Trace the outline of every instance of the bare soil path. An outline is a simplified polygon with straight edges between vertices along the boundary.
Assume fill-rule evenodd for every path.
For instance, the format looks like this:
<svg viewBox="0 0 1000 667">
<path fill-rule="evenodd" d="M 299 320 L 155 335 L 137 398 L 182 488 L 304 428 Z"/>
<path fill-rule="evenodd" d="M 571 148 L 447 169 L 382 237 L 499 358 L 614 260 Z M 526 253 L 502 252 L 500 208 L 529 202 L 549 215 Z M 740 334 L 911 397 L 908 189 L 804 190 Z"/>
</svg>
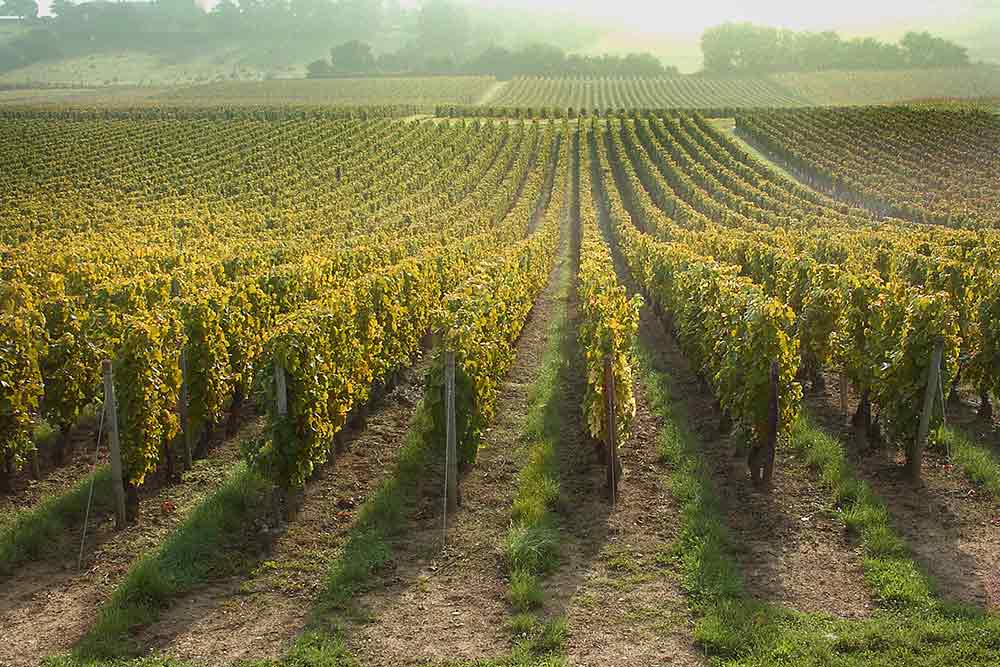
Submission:
<svg viewBox="0 0 1000 667">
<path fill-rule="evenodd" d="M 747 152 L 760 162 L 788 180 L 808 186 L 799 179 L 790 171 L 772 160 L 765 154 L 736 133 L 735 118 L 718 118 L 709 119 L 709 123 L 725 135 L 740 148 Z"/>
<path fill-rule="evenodd" d="M 269 549 L 264 554 L 233 554 L 247 561 L 234 573 L 183 598 L 140 634 L 140 641 L 155 652 L 203 666 L 228 665 L 237 660 L 276 659 L 284 654 L 293 640 L 303 631 L 314 602 L 323 585 L 329 565 L 343 545 L 358 510 L 393 467 L 423 392 L 423 380 L 431 359 L 425 354 L 413 367 L 404 372 L 399 384 L 374 404 L 363 424 L 348 429 L 343 440 L 343 450 L 307 485 L 299 513 L 273 535 Z"/>
<path fill-rule="evenodd" d="M 565 647 L 567 666 L 596 666 L 697 665 L 704 664 L 691 638 L 692 622 L 668 552 L 679 531 L 679 512 L 666 486 L 666 470 L 657 453 L 657 437 L 663 424 L 652 412 L 640 379 L 636 378 L 635 392 L 637 408 L 632 437 L 620 446 L 623 471 L 618 497 L 613 508 L 608 498 L 604 466 L 600 465 L 586 432 L 581 409 L 586 388 L 584 362 L 575 339 L 579 314 L 576 289 L 571 290 L 567 313 L 568 328 L 575 336 L 565 347 L 566 364 L 561 395 L 563 427 L 559 442 L 560 480 L 563 497 L 563 545 L 560 569 L 545 582 L 552 615 L 566 615 L 569 634 Z M 655 349 L 661 341 L 650 339 L 656 329 L 643 328 L 644 341 Z"/>
<path fill-rule="evenodd" d="M 141 492 L 138 520 L 123 531 L 115 532 L 113 516 L 92 517 L 84 556 L 83 571 L 77 571 L 77 553 L 73 548 L 59 558 L 25 564 L 0 585 L 0 627 L 4 628 L 4 641 L 0 642 L 0 665 L 7 667 L 36 667 L 48 655 L 70 649 L 85 633 L 96 619 L 99 607 L 107 600 L 133 564 L 147 553 L 156 549 L 202 500 L 223 483 L 240 456 L 240 440 L 260 432 L 262 420 L 254 419 L 244 426 L 237 436 L 215 447 L 208 458 L 196 461 L 192 469 L 183 473 L 181 481 Z M 69 537 L 79 545 L 81 534 L 76 529 Z"/>
<path fill-rule="evenodd" d="M 475 106 L 485 106 L 490 104 L 508 84 L 508 82 L 498 81 L 483 93 L 475 103 Z"/>
<path fill-rule="evenodd" d="M 825 392 L 807 395 L 807 405 L 824 428 L 847 445 L 848 454 L 859 474 L 887 504 L 894 529 L 905 539 L 919 565 L 937 582 L 939 596 L 984 608 L 1000 609 L 1000 503 L 987 492 L 977 490 L 960 469 L 949 464 L 940 452 L 929 450 L 924 457 L 920 483 L 914 484 L 905 478 L 902 454 L 858 443 L 849 419 L 840 412 L 840 399 L 836 378 L 827 377 Z M 853 392 L 848 393 L 848 408 L 851 414 L 857 408 L 858 396 Z M 960 424 L 968 424 L 972 419 L 963 408 L 956 413 Z M 991 425 L 985 425 L 983 435 L 995 434 Z"/>
<path fill-rule="evenodd" d="M 471 660 L 504 654 L 510 647 L 510 633 L 504 628 L 509 609 L 506 600 L 507 583 L 499 546 L 507 529 L 519 471 L 526 456 L 521 438 L 529 401 L 529 389 L 537 377 L 559 294 L 558 277 L 569 257 L 568 225 L 564 225 L 560 254 L 547 285 L 535 303 L 517 343 L 516 360 L 503 385 L 496 409 L 496 417 L 480 445 L 477 461 L 460 482 L 463 505 L 449 521 L 447 544 L 442 550 L 442 526 L 440 484 L 431 483 L 405 534 L 405 541 L 394 546 L 395 559 L 368 593 L 355 602 L 366 622 L 354 624 L 347 633 L 352 654 L 366 667 L 392 667 L 442 661 Z"/>
<path fill-rule="evenodd" d="M 734 555 L 742 571 L 747 591 L 755 597 L 805 612 L 820 612 L 844 618 L 858 618 L 870 615 L 875 607 L 864 584 L 861 546 L 848 538 L 825 493 L 803 464 L 779 449 L 775 470 L 774 488 L 770 494 L 757 492 L 749 480 L 746 464 L 746 446 L 739 437 L 721 427 L 722 415 L 716 402 L 690 366 L 673 337 L 661 322 L 655 322 L 648 306 L 643 313 L 641 335 L 650 336 L 664 371 L 673 378 L 692 432 L 698 436 L 714 472 L 713 483 L 737 550 Z M 636 289 L 619 254 L 615 252 L 620 280 L 632 290 Z M 607 225 L 606 209 L 599 200 L 602 224 Z M 594 182 L 599 182 L 599 176 L 595 171 Z"/>
</svg>

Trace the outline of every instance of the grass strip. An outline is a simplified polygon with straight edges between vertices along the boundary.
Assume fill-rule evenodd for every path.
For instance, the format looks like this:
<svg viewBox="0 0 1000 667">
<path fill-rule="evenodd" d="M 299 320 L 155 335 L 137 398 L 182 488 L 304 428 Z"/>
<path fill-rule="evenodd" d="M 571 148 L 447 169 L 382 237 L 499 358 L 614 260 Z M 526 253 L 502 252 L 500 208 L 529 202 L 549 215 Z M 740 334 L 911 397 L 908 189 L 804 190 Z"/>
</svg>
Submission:
<svg viewBox="0 0 1000 667">
<path fill-rule="evenodd" d="M 131 630 L 156 620 L 173 597 L 190 591 L 232 566 L 231 545 L 244 535 L 247 525 L 266 502 L 270 485 L 241 463 L 237 465 L 226 481 L 200 504 L 157 550 L 145 556 L 133 565 L 110 599 L 101 609 L 96 623 L 75 648 L 72 656 L 81 662 L 135 655 L 140 649 L 131 636 Z"/>
<path fill-rule="evenodd" d="M 791 445 L 817 470 L 844 522 L 858 532 L 865 552 L 865 581 L 883 604 L 870 619 L 850 620 L 798 612 L 751 599 L 746 593 L 738 565 L 732 556 L 732 539 L 711 483 L 712 473 L 695 437 L 684 425 L 689 423 L 682 404 L 671 395 L 672 378 L 656 368 L 652 350 L 641 348 L 643 380 L 651 405 L 663 422 L 658 441 L 661 459 L 673 469 L 668 484 L 682 506 L 682 529 L 674 550 L 682 584 L 697 619 L 694 638 L 715 665 L 733 667 L 770 667 L 779 665 L 865 667 L 987 665 L 1000 664 L 1000 618 L 967 608 L 943 603 L 932 597 L 932 584 L 908 556 L 902 541 L 892 532 L 884 503 L 866 485 L 854 478 L 840 443 L 821 432 L 805 418 L 795 426 Z"/>
<path fill-rule="evenodd" d="M 790 444 L 797 454 L 817 473 L 819 481 L 828 492 L 845 526 L 859 538 L 864 551 L 864 568 L 866 584 L 882 606 L 921 612 L 932 609 L 938 604 L 934 597 L 932 582 L 915 564 L 905 543 L 891 528 L 889 511 L 884 502 L 878 498 L 867 483 L 856 478 L 840 442 L 817 427 L 807 415 L 802 415 L 793 426 Z"/>
<path fill-rule="evenodd" d="M 545 597 L 540 580 L 558 565 L 560 535 L 557 510 L 561 495 L 558 451 L 566 412 L 579 407 L 565 404 L 563 389 L 570 373 L 574 333 L 568 325 L 566 307 L 572 273 L 572 263 L 566 261 L 559 272 L 552 319 L 549 325 L 546 346 L 541 357 L 539 374 L 529 388 L 527 412 L 520 443 L 525 453 L 526 463 L 519 473 L 516 492 L 511 509 L 511 523 L 501 547 L 510 578 L 508 597 L 513 613 L 507 625 L 516 641 L 513 655 L 503 658 L 506 662 L 482 664 L 561 664 L 559 653 L 566 634 L 565 619 L 544 619 L 537 613 L 543 606 Z"/>
<path fill-rule="evenodd" d="M 951 460 L 960 467 L 969 480 L 989 492 L 995 500 L 1000 501 L 1000 458 L 988 447 L 976 442 L 964 431 L 955 427 L 946 427 L 939 430 L 936 440 L 937 446 L 946 448 L 950 453 Z"/>
<path fill-rule="evenodd" d="M 112 492 L 110 480 L 110 470 L 104 466 L 77 482 L 71 489 L 60 495 L 48 498 L 35 508 L 18 513 L 10 522 L 0 530 L 0 576 L 10 575 L 18 565 L 68 547 L 69 542 L 66 538 L 67 531 L 82 524 L 85 515 L 92 482 L 94 487 L 91 514 L 112 512 Z"/>
</svg>

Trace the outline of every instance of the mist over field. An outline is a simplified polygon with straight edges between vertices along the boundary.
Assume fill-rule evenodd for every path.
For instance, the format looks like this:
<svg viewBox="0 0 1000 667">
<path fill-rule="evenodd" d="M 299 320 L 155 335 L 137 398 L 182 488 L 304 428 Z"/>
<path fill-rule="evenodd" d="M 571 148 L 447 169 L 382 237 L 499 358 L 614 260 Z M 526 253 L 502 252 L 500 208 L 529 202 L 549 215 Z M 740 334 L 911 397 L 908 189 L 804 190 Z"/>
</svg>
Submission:
<svg viewBox="0 0 1000 667">
<path fill-rule="evenodd" d="M 748 22 L 780 29 L 818 33 L 834 30 L 845 39 L 872 38 L 895 43 L 906 33 L 927 31 L 967 47 L 971 61 L 1000 62 L 1000 4 L 991 0 L 958 0 L 952 3 L 929 0 L 870 2 L 854 0 L 832 3 L 805 3 L 775 0 L 750 3 L 731 0 L 689 4 L 680 9 L 668 3 L 633 0 L 611 3 L 595 0 L 534 2 L 526 0 L 468 0 L 456 3 L 465 8 L 472 33 L 470 51 L 496 45 L 516 49 L 532 43 L 546 43 L 571 52 L 592 55 L 646 52 L 684 73 L 698 72 L 704 65 L 700 42 L 703 31 L 719 24 Z M 324 5 L 346 7 L 348 15 L 358 20 L 357 30 L 331 29 L 329 43 L 356 36 L 370 42 L 376 55 L 400 49 L 423 7 L 442 3 L 417 0 L 323 2 L 310 0 L 233 2 L 214 0 L 159 0 L 146 6 L 167 8 L 178 16 L 197 6 L 210 17 L 285 9 L 293 15 L 310 14 Z M 324 23 L 313 21 L 293 32 L 310 34 L 296 44 L 284 44 L 300 67 L 320 53 L 320 42 L 313 35 Z M 38 16 L 45 18 L 58 14 L 59 1 L 38 0 Z M 227 39 L 237 42 L 252 31 L 245 24 L 227 28 Z M 10 8 L 32 0 L 7 0 L 0 13 L 15 14 Z M 170 32 L 190 32 L 190 28 L 164 23 L 157 28 Z M 378 22 L 368 16 L 370 6 L 378 6 L 381 13 Z M 215 47 L 210 39 L 200 52 L 211 53 Z M 188 52 L 199 53 L 197 48 L 185 47 Z M 468 52 L 453 60 L 469 58 Z"/>
<path fill-rule="evenodd" d="M 0 667 L 651 667 L 1000 667 L 1000 45 L 1000 0 L 98 0 L 0 0 Z"/>
</svg>

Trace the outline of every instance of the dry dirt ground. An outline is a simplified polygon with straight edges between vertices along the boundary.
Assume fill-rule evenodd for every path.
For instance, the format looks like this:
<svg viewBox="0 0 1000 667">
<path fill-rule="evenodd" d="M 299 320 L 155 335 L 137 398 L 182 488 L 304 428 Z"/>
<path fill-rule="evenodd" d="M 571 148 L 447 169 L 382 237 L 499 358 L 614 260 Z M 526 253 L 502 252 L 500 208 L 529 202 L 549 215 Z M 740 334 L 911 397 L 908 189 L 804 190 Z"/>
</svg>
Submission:
<svg viewBox="0 0 1000 667">
<path fill-rule="evenodd" d="M 959 468 L 949 464 L 942 452 L 928 450 L 924 457 L 920 483 L 914 484 L 905 477 L 902 453 L 869 446 L 858 442 L 848 419 L 840 410 L 839 390 L 836 378 L 828 377 L 824 393 L 808 395 L 806 403 L 824 429 L 840 438 L 847 446 L 848 454 L 860 478 L 867 481 L 888 506 L 893 527 L 906 541 L 919 565 L 938 583 L 938 596 L 982 607 L 1000 608 L 1000 502 L 985 491 L 980 491 L 967 479 Z M 997 442 L 989 436 L 997 431 L 989 425 L 973 426 L 975 420 L 969 405 L 963 407 L 951 406 L 955 422 L 983 442 Z M 854 392 L 848 393 L 848 408 L 851 413 L 857 408 L 858 398 Z"/>
<path fill-rule="evenodd" d="M 161 545 L 164 540 L 205 497 L 221 485 L 239 458 L 239 442 L 261 430 L 262 422 L 256 418 L 246 425 L 238 436 L 215 447 L 208 458 L 196 461 L 193 469 L 184 473 L 180 482 L 163 485 L 151 484 L 140 493 L 139 519 L 120 533 L 115 531 L 112 516 L 91 517 L 82 570 L 77 570 L 77 549 L 71 547 L 52 559 L 26 564 L 0 585 L 0 627 L 4 628 L 4 641 L 0 641 L 0 665 L 7 667 L 37 667 L 45 656 L 71 648 L 84 634 L 94 621 L 98 610 L 137 559 Z M 81 530 L 73 530 L 69 536 L 71 543 L 80 544 Z"/>
<path fill-rule="evenodd" d="M 587 436 L 581 408 L 585 392 L 585 366 L 574 337 L 563 352 L 566 358 L 560 395 L 563 418 L 559 449 L 563 531 L 562 560 L 558 571 L 545 582 L 550 615 L 567 617 L 568 637 L 565 647 L 566 665 L 617 665 L 638 667 L 648 665 L 698 665 L 703 663 L 691 638 L 692 622 L 668 552 L 679 530 L 679 511 L 665 484 L 668 472 L 657 455 L 657 438 L 663 423 L 653 414 L 638 377 L 634 388 L 637 406 L 632 438 L 620 445 L 623 473 L 614 507 L 610 504 L 604 470 Z M 571 331 L 577 331 L 578 306 L 575 289 L 571 291 L 566 317 Z M 646 343 L 656 347 L 655 330 L 644 327 L 642 334 Z"/>
<path fill-rule="evenodd" d="M 475 463 L 460 481 L 463 504 L 455 516 L 450 517 L 446 545 L 442 548 L 441 498 L 438 485 L 428 484 L 431 495 L 425 498 L 406 532 L 405 542 L 395 545 L 395 559 L 368 593 L 355 602 L 368 622 L 355 625 L 347 632 L 352 653 L 367 667 L 413 665 L 446 660 L 471 660 L 504 654 L 510 646 L 510 633 L 504 628 L 509 609 L 506 601 L 507 579 L 501 559 L 500 542 L 507 529 L 517 479 L 525 454 L 521 436 L 529 402 L 528 390 L 537 377 L 558 298 L 558 275 L 568 258 L 568 241 L 564 232 L 562 253 L 543 293 L 537 299 L 517 343 L 515 363 L 506 377 L 496 408 L 494 424 L 486 431 Z"/>
<path fill-rule="evenodd" d="M 863 583 L 862 556 L 860 546 L 848 538 L 831 505 L 807 469 L 791 457 L 780 455 L 775 465 L 774 488 L 770 494 L 758 492 L 750 482 L 745 462 L 747 447 L 738 437 L 721 428 L 722 416 L 709 391 L 689 366 L 678 345 L 662 323 L 652 321 L 650 308 L 646 308 L 642 320 L 643 335 L 652 336 L 652 348 L 658 352 L 662 369 L 671 376 L 691 432 L 697 436 L 713 472 L 713 485 L 722 508 L 748 592 L 755 597 L 806 612 L 819 612 L 845 618 L 865 617 L 872 612 L 873 604 Z M 621 282 L 635 289 L 617 252 L 615 260 Z M 603 225 L 607 228 L 607 217 L 602 203 L 598 200 Z M 596 172 L 593 181 L 600 182 Z"/>
<path fill-rule="evenodd" d="M 431 359 L 424 355 L 381 400 L 376 401 L 365 420 L 345 433 L 343 450 L 307 485 L 300 510 L 288 524 L 275 531 L 268 552 L 247 562 L 236 574 L 213 583 L 179 600 L 155 623 L 143 630 L 138 639 L 152 651 L 202 666 L 228 665 L 239 659 L 279 658 L 304 627 L 313 603 L 324 582 L 328 566 L 342 546 L 359 508 L 378 487 L 386 472 L 392 469 L 422 394 L 423 380 Z"/>
</svg>

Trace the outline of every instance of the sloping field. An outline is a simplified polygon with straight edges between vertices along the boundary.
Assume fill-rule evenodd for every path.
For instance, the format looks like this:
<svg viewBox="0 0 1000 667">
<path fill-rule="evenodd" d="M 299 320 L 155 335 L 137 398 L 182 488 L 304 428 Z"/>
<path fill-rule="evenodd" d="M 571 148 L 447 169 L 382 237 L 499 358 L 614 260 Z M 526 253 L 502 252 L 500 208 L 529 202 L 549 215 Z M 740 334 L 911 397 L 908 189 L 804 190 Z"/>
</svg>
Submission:
<svg viewBox="0 0 1000 667">
<path fill-rule="evenodd" d="M 806 100 L 763 78 L 714 78 L 690 76 L 656 78 L 575 78 L 521 77 L 513 80 L 488 103 L 492 106 L 530 108 L 553 107 L 585 109 L 688 108 L 778 106 L 801 106 L 807 104 Z"/>
<path fill-rule="evenodd" d="M 157 86 L 184 85 L 214 81 L 218 79 L 238 79 L 253 80 L 265 78 L 265 69 L 241 63 L 239 52 L 223 50 L 174 60 L 168 60 L 154 54 L 135 51 L 96 54 L 52 61 L 41 61 L 28 66 L 0 74 L 0 82 L 17 83 L 62 84 L 68 86 L 105 86 L 112 85 Z M 303 76 L 302 69 L 293 67 L 284 67 L 277 73 L 283 76 Z"/>
<path fill-rule="evenodd" d="M 983 66 L 979 67 L 878 71 L 839 71 L 804 73 L 788 73 L 773 75 L 772 80 L 792 93 L 820 106 L 860 105 L 902 102 L 916 99 L 949 97 L 958 98 L 974 98 L 1000 95 L 1000 67 Z"/>
<path fill-rule="evenodd" d="M 436 104 L 475 104 L 495 83 L 494 77 L 466 76 L 450 77 L 346 78 L 315 80 L 278 80 L 262 82 L 221 82 L 181 89 L 161 95 L 159 99 L 165 104 L 210 104 L 227 106 L 268 105 L 405 105 L 431 107 Z"/>
<path fill-rule="evenodd" d="M 782 164 L 809 179 L 815 185 L 843 197 L 855 196 L 856 201 L 880 212 L 925 222 L 973 227 L 1000 227 L 1000 151 L 1000 117 L 975 109 L 941 110 L 932 108 L 870 107 L 853 109 L 816 109 L 752 113 L 737 118 L 737 132 Z"/>
<path fill-rule="evenodd" d="M 878 215 L 780 175 L 699 115 L 671 112 L 566 120 L 409 120 L 282 109 L 195 109 L 109 113 L 0 113 L 0 664 L 4 667 L 304 667 L 514 667 L 679 665 L 685 667 L 995 667 L 1000 661 L 1000 424 L 988 410 L 1000 393 L 1000 232 L 983 224 L 957 229 Z M 966 113 L 967 132 L 953 126 L 961 112 L 878 109 L 831 111 L 830 143 L 806 144 L 824 155 L 858 144 L 887 155 L 857 151 L 877 169 L 935 167 L 976 188 L 996 180 L 993 116 Z M 126 486 L 125 524 L 114 529 L 113 481 Z M 123 478 L 112 480 L 106 440 L 120 444 Z M 797 145 L 813 112 L 784 132 Z M 967 155 L 984 167 L 976 182 Z M 34 440 L 43 419 L 52 437 Z"/>
</svg>

